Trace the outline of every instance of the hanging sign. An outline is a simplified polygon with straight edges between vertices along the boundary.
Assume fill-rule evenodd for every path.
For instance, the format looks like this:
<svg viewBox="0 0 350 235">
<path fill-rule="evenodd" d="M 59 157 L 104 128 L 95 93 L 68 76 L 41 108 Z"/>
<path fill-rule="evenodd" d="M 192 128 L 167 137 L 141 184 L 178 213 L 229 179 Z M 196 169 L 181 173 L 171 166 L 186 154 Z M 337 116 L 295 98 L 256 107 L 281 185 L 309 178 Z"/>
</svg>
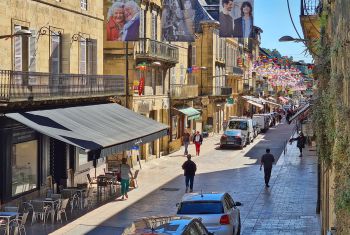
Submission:
<svg viewBox="0 0 350 235">
<path fill-rule="evenodd" d="M 138 94 L 141 95 L 142 95 L 144 89 L 145 81 L 144 77 L 141 77 L 140 80 L 138 88 Z"/>
</svg>

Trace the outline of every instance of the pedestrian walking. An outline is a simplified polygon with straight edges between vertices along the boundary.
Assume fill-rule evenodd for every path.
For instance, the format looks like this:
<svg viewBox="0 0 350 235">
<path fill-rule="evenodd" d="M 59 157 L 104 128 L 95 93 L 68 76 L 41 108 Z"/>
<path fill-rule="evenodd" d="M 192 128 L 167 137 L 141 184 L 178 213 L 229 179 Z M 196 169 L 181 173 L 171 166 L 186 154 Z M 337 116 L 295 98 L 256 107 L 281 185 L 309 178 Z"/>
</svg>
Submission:
<svg viewBox="0 0 350 235">
<path fill-rule="evenodd" d="M 274 156 L 271 154 L 270 153 L 270 149 L 266 149 L 266 153 L 262 156 L 261 161 L 260 169 L 261 171 L 263 165 L 264 167 L 264 178 L 266 187 L 269 187 L 269 181 L 271 176 L 272 166 L 272 165 L 275 160 Z"/>
<path fill-rule="evenodd" d="M 120 166 L 121 185 L 121 187 L 122 200 L 128 199 L 128 194 L 130 179 L 130 175 L 133 179 L 133 175 L 131 171 L 130 167 L 127 163 L 127 159 L 125 158 L 122 159 L 122 163 Z"/>
<path fill-rule="evenodd" d="M 186 128 L 185 131 L 185 132 L 183 136 L 183 143 L 185 148 L 184 153 L 185 157 L 188 153 L 188 148 L 190 141 L 190 134 Z"/>
<path fill-rule="evenodd" d="M 299 157 L 302 157 L 302 149 L 306 147 L 305 146 L 306 139 L 302 132 L 300 130 L 299 133 L 298 137 L 294 138 L 292 138 L 290 139 L 290 143 L 291 143 L 296 140 L 297 142 L 297 146 L 299 149 L 300 153 Z"/>
<path fill-rule="evenodd" d="M 188 193 L 188 189 L 190 189 L 189 192 L 193 192 L 193 186 L 195 173 L 197 169 L 196 165 L 191 159 L 191 154 L 188 154 L 187 157 L 187 161 L 186 161 L 183 163 L 182 168 L 184 171 L 185 180 L 186 190 L 185 192 Z"/>
<path fill-rule="evenodd" d="M 203 141 L 203 137 L 202 136 L 199 132 L 200 131 L 197 131 L 193 138 L 193 143 L 195 144 L 196 150 L 196 156 L 199 156 L 200 152 L 200 147 Z"/>
</svg>

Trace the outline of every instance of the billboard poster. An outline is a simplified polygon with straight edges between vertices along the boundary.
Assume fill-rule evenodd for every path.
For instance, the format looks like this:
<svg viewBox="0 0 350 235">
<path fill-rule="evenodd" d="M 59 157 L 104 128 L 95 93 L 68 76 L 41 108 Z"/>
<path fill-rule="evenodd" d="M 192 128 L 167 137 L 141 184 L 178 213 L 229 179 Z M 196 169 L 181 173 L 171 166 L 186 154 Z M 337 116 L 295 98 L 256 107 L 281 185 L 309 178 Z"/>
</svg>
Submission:
<svg viewBox="0 0 350 235">
<path fill-rule="evenodd" d="M 250 38 L 254 37 L 253 22 L 253 18 L 254 0 L 220 0 L 220 11 L 219 15 L 220 27 L 219 31 L 220 37 Z"/>
<path fill-rule="evenodd" d="M 113 1 L 108 1 L 110 5 L 107 10 L 106 21 L 107 41 L 137 41 L 139 38 L 140 16 L 140 5 L 139 1 L 128 0 L 124 1 L 119 0 L 115 1 L 111 0 Z"/>
<path fill-rule="evenodd" d="M 195 17 L 194 0 L 164 0 L 163 4 L 162 15 L 162 25 L 163 39 L 167 41 L 171 41 L 192 42 L 196 39 L 194 37 L 195 23 L 194 21 Z"/>
</svg>

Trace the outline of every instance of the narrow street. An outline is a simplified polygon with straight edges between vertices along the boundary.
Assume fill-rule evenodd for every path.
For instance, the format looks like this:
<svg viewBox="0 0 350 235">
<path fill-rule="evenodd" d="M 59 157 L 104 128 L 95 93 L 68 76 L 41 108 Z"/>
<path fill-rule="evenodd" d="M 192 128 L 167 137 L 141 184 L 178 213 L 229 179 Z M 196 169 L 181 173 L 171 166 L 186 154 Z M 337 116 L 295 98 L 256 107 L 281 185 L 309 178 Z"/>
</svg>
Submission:
<svg viewBox="0 0 350 235">
<path fill-rule="evenodd" d="M 276 128 L 272 128 L 264 135 L 259 135 L 254 142 L 242 150 L 228 149 L 217 149 L 220 136 L 216 135 L 205 139 L 202 148 L 202 153 L 200 157 L 194 157 L 198 170 L 195 179 L 194 191 L 227 191 L 232 195 L 234 200 L 242 202 L 241 210 L 242 234 L 319 234 L 319 224 L 318 217 L 315 212 L 317 197 L 317 163 L 315 153 L 309 150 L 304 158 L 298 158 L 298 151 L 295 145 L 288 145 L 286 155 L 282 155 L 285 142 L 291 136 L 294 125 L 280 124 Z M 144 165 L 139 177 L 139 183 L 140 187 L 130 192 L 128 201 L 115 201 L 107 204 L 89 213 L 54 232 L 53 234 L 120 234 L 124 227 L 131 223 L 134 219 L 146 216 L 167 215 L 176 213 L 176 204 L 184 194 L 184 178 L 182 174 L 181 165 L 185 160 L 180 151 L 150 162 Z M 272 153 L 279 159 L 273 170 L 269 189 L 264 188 L 263 171 L 259 171 L 259 158 L 267 147 L 271 148 Z M 190 146 L 190 152 L 194 153 L 194 145 Z M 27 231 L 33 234 L 39 231 Z"/>
</svg>

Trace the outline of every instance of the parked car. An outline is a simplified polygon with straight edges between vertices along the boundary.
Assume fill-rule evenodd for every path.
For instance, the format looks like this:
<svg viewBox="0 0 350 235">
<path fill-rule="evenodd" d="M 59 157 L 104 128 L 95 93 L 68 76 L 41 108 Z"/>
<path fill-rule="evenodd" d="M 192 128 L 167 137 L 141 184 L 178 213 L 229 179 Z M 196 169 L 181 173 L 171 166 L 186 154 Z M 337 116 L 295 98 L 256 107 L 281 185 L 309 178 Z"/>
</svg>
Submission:
<svg viewBox="0 0 350 235">
<path fill-rule="evenodd" d="M 200 219 L 196 218 L 181 216 L 161 216 L 157 217 L 151 217 L 141 218 L 135 221 L 123 231 L 122 235 L 134 235 L 157 234 L 182 235 L 212 235 L 212 233 L 208 231 L 202 223 Z"/>
<path fill-rule="evenodd" d="M 231 196 L 227 193 L 190 193 L 184 195 L 181 201 L 178 205 L 177 215 L 184 215 L 196 218 L 200 217 L 202 222 L 206 227 L 209 231 L 217 235 L 239 235 L 241 230 L 241 226 L 240 211 L 238 208 L 242 204 L 239 202 L 234 202 Z"/>
<path fill-rule="evenodd" d="M 220 148 L 227 146 L 238 147 L 241 149 L 246 145 L 246 138 L 243 134 L 242 136 L 242 130 L 226 130 L 220 139 Z"/>
<path fill-rule="evenodd" d="M 244 117 L 234 117 L 229 120 L 228 125 L 226 131 L 235 130 L 241 130 L 242 132 L 242 138 L 243 136 L 246 140 L 247 145 L 248 144 L 252 142 L 253 142 L 254 136 L 254 130 L 253 126 L 252 119 Z"/>
<path fill-rule="evenodd" d="M 270 125 L 269 121 L 270 119 L 268 115 L 266 114 L 254 114 L 253 116 L 253 120 L 256 121 L 257 124 L 260 130 L 260 132 L 265 132 L 269 129 Z"/>
</svg>

